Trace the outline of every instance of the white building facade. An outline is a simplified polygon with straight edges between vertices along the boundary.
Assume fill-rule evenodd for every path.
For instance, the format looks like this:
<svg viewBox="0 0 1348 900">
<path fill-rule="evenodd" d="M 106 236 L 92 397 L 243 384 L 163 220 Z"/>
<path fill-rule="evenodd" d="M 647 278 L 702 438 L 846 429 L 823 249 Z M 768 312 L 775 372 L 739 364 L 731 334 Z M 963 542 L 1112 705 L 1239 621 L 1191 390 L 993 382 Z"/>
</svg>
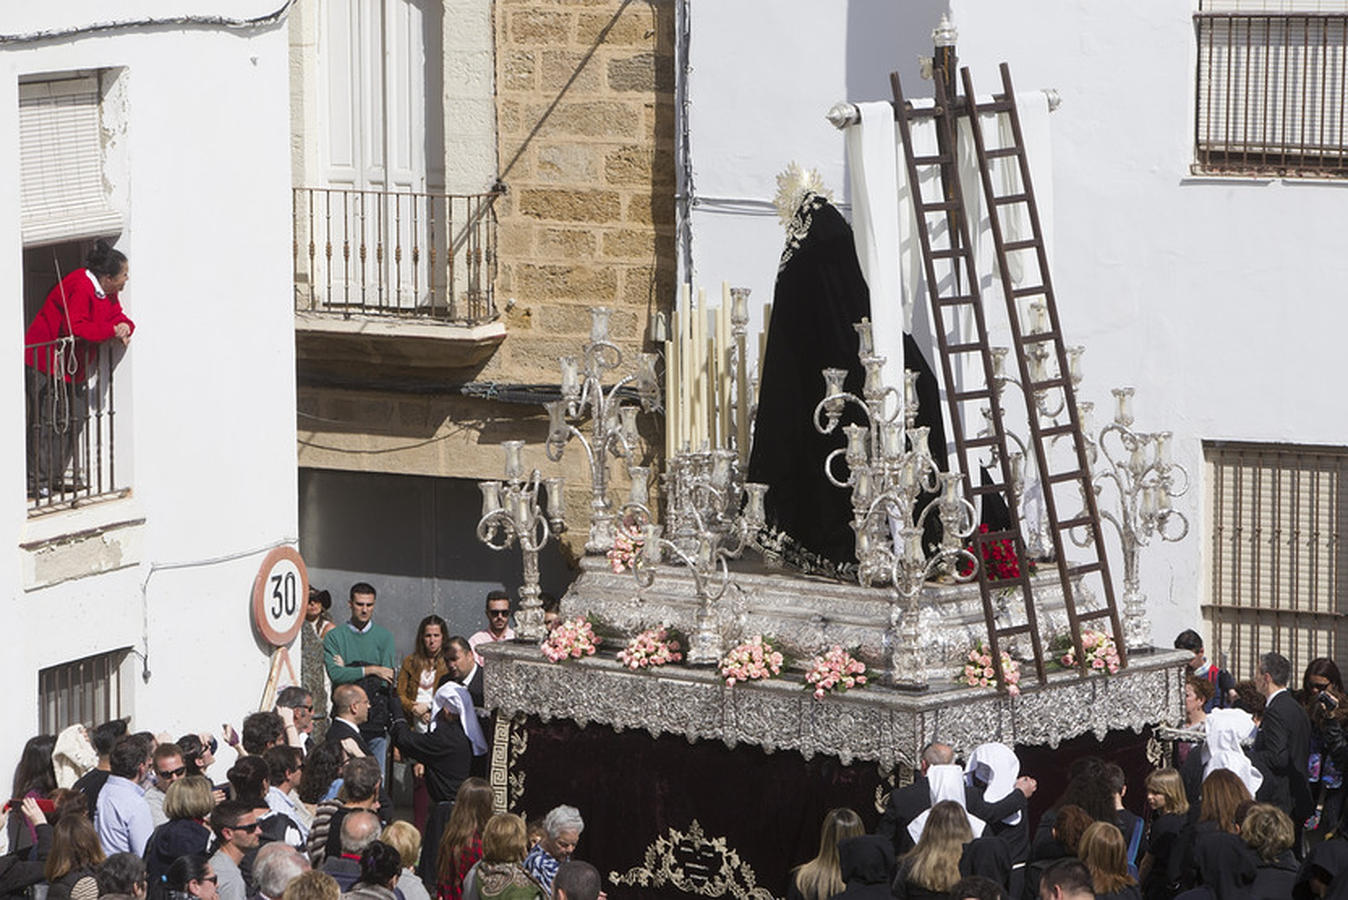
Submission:
<svg viewBox="0 0 1348 900">
<path fill-rule="evenodd" d="M 2 664 L 9 726 L 0 740 L 0 760 L 15 761 L 26 738 L 76 722 L 130 714 L 132 728 L 166 732 L 211 731 L 257 707 L 267 675 L 270 649 L 255 636 L 249 615 L 254 575 L 268 549 L 297 541 L 294 342 L 290 279 L 291 241 L 287 4 L 254 0 L 126 0 L 112 3 L 15 4 L 7 12 L 0 41 L 0 228 L 0 278 L 12 303 L 0 348 L 12 361 L 8 387 L 0 390 L 0 470 L 0 530 L 12 551 L 0 555 L 0 601 L 15 632 Z M 94 237 L 110 238 L 129 259 L 130 282 L 120 298 L 137 331 L 90 383 L 98 427 L 86 429 L 88 469 L 65 492 L 42 498 L 25 491 L 25 394 L 21 365 L 24 329 L 61 272 L 77 267 Z"/>
<path fill-rule="evenodd" d="M 690 4 L 686 51 L 689 110 L 684 176 L 689 198 L 684 241 L 693 281 L 751 285 L 755 301 L 769 299 L 784 236 L 771 205 L 775 176 L 792 161 L 818 169 L 845 210 L 849 201 L 843 136 L 823 118 L 834 102 L 889 99 L 888 73 L 897 69 L 910 96 L 931 96 L 932 84 L 919 78 L 918 55 L 931 56 L 931 30 L 946 11 L 958 30 L 957 54 L 981 93 L 1000 89 L 997 64 L 1008 61 L 1018 92 L 1055 88 L 1063 105 L 1050 115 L 1052 272 L 1067 343 L 1086 345 L 1081 399 L 1095 401 L 1097 425 L 1112 415 L 1111 387 L 1134 386 L 1138 430 L 1175 432 L 1175 460 L 1192 475 L 1192 489 L 1176 504 L 1192 526 L 1186 539 L 1142 551 L 1141 574 L 1157 644 L 1168 647 L 1178 630 L 1194 626 L 1243 678 L 1258 652 L 1279 649 L 1299 668 L 1316 656 L 1338 657 L 1344 650 L 1343 478 L 1348 474 L 1348 436 L 1338 387 L 1343 335 L 1348 328 L 1345 181 L 1348 177 L 1344 74 L 1348 4 L 1283 0 L 1163 0 L 1126 4 L 968 0 L 896 4 L 855 0 L 847 4 L 781 3 Z M 1116 582 L 1123 575 L 1118 545 L 1110 547 Z M 1106 487 L 1101 507 L 1117 506 Z"/>
</svg>

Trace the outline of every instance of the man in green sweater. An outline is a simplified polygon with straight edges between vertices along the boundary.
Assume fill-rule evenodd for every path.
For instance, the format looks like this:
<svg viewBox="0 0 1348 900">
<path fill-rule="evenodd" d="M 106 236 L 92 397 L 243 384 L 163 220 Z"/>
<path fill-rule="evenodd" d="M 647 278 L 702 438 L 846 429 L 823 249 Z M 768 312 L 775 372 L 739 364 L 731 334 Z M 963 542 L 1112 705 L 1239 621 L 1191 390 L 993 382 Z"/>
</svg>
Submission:
<svg viewBox="0 0 1348 900">
<path fill-rule="evenodd" d="M 350 588 L 350 622 L 330 629 L 323 642 L 325 667 L 333 685 L 359 683 L 366 678 L 365 685 L 373 702 L 372 679 L 380 679 L 392 688 L 398 663 L 393 637 L 388 630 L 372 621 L 376 598 L 375 587 L 360 581 Z M 383 771 L 385 766 L 387 747 L 387 720 L 362 725 L 362 734 Z"/>
</svg>

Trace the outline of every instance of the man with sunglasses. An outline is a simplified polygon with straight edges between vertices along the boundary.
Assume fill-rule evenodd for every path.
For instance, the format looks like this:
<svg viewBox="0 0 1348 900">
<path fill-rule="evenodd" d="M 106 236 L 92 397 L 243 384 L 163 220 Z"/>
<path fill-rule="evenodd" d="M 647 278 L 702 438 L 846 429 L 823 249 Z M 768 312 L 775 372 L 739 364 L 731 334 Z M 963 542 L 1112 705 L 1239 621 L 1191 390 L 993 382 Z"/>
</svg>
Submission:
<svg viewBox="0 0 1348 900">
<path fill-rule="evenodd" d="M 176 743 L 161 743 L 154 750 L 151 770 L 154 784 L 145 792 L 145 799 L 149 807 L 155 827 L 166 823 L 168 819 L 163 807 L 166 793 L 171 783 L 186 776 L 186 767 L 181 748 Z"/>
<path fill-rule="evenodd" d="M 240 866 L 246 854 L 259 845 L 259 827 L 255 810 L 250 803 L 239 801 L 227 801 L 218 805 L 211 813 L 210 823 L 218 841 L 218 848 L 209 862 L 218 879 L 217 886 L 219 900 L 246 900 L 248 891 Z"/>
<path fill-rule="evenodd" d="M 481 665 L 483 661 L 477 650 L 479 645 L 490 642 L 513 640 L 516 636 L 510 625 L 511 602 L 506 591 L 497 589 L 489 592 L 486 599 L 484 612 L 487 618 L 487 628 L 471 635 L 468 639 L 476 664 Z"/>
</svg>

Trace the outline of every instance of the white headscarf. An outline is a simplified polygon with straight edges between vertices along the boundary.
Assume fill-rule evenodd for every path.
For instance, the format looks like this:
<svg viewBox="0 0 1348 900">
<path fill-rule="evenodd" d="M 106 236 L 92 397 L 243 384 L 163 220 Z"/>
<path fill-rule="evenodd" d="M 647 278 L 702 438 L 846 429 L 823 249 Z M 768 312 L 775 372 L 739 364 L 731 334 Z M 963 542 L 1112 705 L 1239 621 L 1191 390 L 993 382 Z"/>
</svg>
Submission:
<svg viewBox="0 0 1348 900">
<path fill-rule="evenodd" d="M 929 795 L 931 806 L 944 801 L 955 801 L 961 808 L 965 808 L 964 784 L 963 771 L 957 764 L 933 765 L 928 768 L 926 775 L 929 787 Z M 919 841 L 926 822 L 931 812 L 930 807 L 913 820 L 907 828 L 913 842 Z M 975 838 L 980 837 L 985 827 L 984 821 L 966 811 L 966 815 Z"/>
<path fill-rule="evenodd" d="M 975 777 L 986 784 L 983 795 L 987 804 L 994 804 L 1006 798 L 1015 788 L 1015 782 L 1020 772 L 1019 759 L 1010 747 L 1002 743 L 990 742 L 977 746 L 969 756 L 965 768 L 966 779 L 971 786 Z M 1022 812 L 1018 810 L 1002 820 L 1009 825 L 1015 825 L 1021 820 Z"/>
<path fill-rule="evenodd" d="M 474 756 L 486 755 L 487 747 L 469 691 L 464 685 L 448 680 L 436 692 L 433 698 L 435 713 L 433 720 L 433 728 L 441 727 L 444 723 L 439 717 L 441 710 L 449 710 L 457 716 L 463 730 L 470 742 Z"/>
<path fill-rule="evenodd" d="M 1242 749 L 1241 742 L 1251 735 L 1255 728 L 1253 720 L 1248 712 L 1238 709 L 1215 709 L 1206 716 L 1206 738 L 1203 752 L 1205 761 L 1204 779 L 1217 769 L 1224 768 L 1230 770 L 1240 778 L 1252 796 L 1256 795 L 1264 777 L 1253 765 Z"/>
</svg>

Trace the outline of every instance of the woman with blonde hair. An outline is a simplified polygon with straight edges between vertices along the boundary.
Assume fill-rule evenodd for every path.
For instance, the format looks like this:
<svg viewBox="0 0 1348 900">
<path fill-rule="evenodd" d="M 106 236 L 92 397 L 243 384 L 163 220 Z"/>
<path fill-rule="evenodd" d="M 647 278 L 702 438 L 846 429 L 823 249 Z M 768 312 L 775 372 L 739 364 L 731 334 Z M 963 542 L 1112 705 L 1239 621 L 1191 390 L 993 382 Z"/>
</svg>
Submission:
<svg viewBox="0 0 1348 900">
<path fill-rule="evenodd" d="M 1122 833 L 1117 826 L 1107 822 L 1096 822 L 1088 826 L 1078 845 L 1078 856 L 1090 871 L 1095 894 L 1098 900 L 1142 900 L 1136 879 L 1128 873 L 1126 858 L 1127 851 Z"/>
<path fill-rule="evenodd" d="M 974 839 L 966 811 L 958 802 L 943 801 L 933 806 L 916 846 L 900 858 L 897 876 L 893 885 L 893 895 L 900 900 L 935 900 L 946 897 L 948 891 L 961 879 L 960 862 L 966 844 Z"/>
<path fill-rule="evenodd" d="M 811 860 L 793 869 L 788 886 L 787 900 L 824 900 L 843 890 L 844 884 L 841 874 L 838 846 L 840 840 L 862 834 L 865 830 L 859 815 L 849 808 L 833 808 L 826 813 L 821 826 L 818 854 Z"/>
<path fill-rule="evenodd" d="M 398 890 L 406 900 L 430 900 L 428 891 L 415 870 L 419 860 L 422 843 L 422 835 L 413 824 L 403 820 L 397 820 L 386 826 L 378 839 L 397 850 L 402 861 L 403 870 L 398 882 Z"/>
<path fill-rule="evenodd" d="M 1169 865 L 1179 836 L 1185 825 L 1189 805 L 1181 776 L 1175 768 L 1162 768 L 1151 772 L 1145 780 L 1147 803 L 1153 814 L 1148 833 L 1148 852 L 1138 866 L 1143 895 L 1150 900 L 1165 900 L 1175 894 L 1169 878 Z"/>
<path fill-rule="evenodd" d="M 438 848 L 436 872 L 436 900 L 462 900 L 464 876 L 483 855 L 483 830 L 492 813 L 493 796 L 489 783 L 482 778 L 470 777 L 462 783 L 457 793 L 449 819 L 445 826 Z"/>
<path fill-rule="evenodd" d="M 548 900 L 548 892 L 526 872 L 522 864 L 527 851 L 527 828 L 523 819 L 513 814 L 497 814 L 490 818 L 483 829 L 482 842 L 482 858 L 470 871 L 464 885 L 464 900 Z"/>
</svg>

